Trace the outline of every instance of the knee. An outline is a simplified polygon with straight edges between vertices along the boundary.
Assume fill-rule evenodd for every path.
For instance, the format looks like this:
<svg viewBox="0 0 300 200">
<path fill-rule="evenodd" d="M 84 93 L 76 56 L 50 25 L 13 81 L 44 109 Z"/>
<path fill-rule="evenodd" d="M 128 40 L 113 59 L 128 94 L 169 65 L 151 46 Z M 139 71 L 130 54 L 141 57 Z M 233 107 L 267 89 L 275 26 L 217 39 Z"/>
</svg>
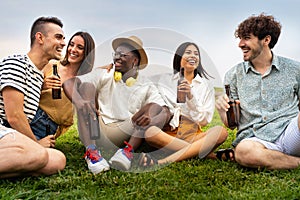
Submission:
<svg viewBox="0 0 300 200">
<path fill-rule="evenodd" d="M 218 141 L 216 141 L 218 145 L 219 145 L 225 142 L 228 136 L 228 132 L 227 132 L 226 128 L 225 128 L 221 126 L 216 126 L 211 129 L 211 133 L 210 134 L 212 133 L 215 138 L 216 136 L 217 140 Z"/>
<path fill-rule="evenodd" d="M 66 158 L 64 154 L 60 151 L 57 150 L 56 153 L 56 167 L 57 171 L 61 171 L 64 170 L 64 169 L 66 165 Z"/>
<path fill-rule="evenodd" d="M 220 134 L 219 138 L 219 142 L 221 143 L 225 142 L 228 136 L 228 132 L 227 132 L 226 128 L 225 128 L 221 126 L 217 126 L 219 130 Z"/>
<path fill-rule="evenodd" d="M 160 134 L 162 131 L 159 127 L 153 126 L 152 126 L 146 130 L 144 137 L 145 137 L 145 141 L 152 146 L 159 147 L 163 145 L 162 142 L 162 137 L 161 139 Z"/>
<path fill-rule="evenodd" d="M 255 162 L 256 164 L 255 158 L 257 155 L 255 154 L 259 153 L 255 151 L 256 148 L 253 142 L 247 141 L 243 141 L 245 142 L 240 142 L 235 149 L 235 161 L 244 166 L 252 166 Z"/>
<path fill-rule="evenodd" d="M 153 138 L 154 140 L 156 134 L 160 131 L 161 131 L 161 129 L 155 126 L 152 126 L 148 128 L 145 132 L 144 137 L 147 142 L 149 142 L 153 141 Z"/>
<path fill-rule="evenodd" d="M 48 161 L 47 165 L 43 171 L 45 175 L 49 175 L 57 173 L 60 171 L 64 170 L 64 169 L 66 165 L 66 159 L 65 155 L 61 152 L 55 149 L 47 149 L 48 153 Z"/>
</svg>

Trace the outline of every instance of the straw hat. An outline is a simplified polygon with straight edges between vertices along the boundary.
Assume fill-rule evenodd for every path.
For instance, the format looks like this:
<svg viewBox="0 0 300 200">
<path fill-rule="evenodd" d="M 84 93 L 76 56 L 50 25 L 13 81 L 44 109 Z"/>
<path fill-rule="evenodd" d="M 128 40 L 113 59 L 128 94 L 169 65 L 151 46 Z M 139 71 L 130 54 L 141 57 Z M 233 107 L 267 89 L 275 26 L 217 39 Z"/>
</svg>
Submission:
<svg viewBox="0 0 300 200">
<path fill-rule="evenodd" d="M 140 62 L 139 69 L 143 69 L 147 66 L 148 62 L 148 59 L 146 53 L 143 48 L 143 44 L 141 40 L 138 37 L 134 36 L 130 36 L 127 38 L 116 38 L 116 39 L 112 41 L 112 46 L 114 50 L 116 50 L 118 46 L 119 46 L 124 43 L 131 45 L 133 47 L 139 52 L 140 56 Z"/>
</svg>

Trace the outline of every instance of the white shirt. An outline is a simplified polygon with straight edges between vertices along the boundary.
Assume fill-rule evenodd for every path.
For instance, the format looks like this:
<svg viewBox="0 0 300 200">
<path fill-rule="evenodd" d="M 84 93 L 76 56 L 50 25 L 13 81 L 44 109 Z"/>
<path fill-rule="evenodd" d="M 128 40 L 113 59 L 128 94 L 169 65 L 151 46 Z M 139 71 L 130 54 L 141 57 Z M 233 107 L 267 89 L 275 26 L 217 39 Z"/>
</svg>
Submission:
<svg viewBox="0 0 300 200">
<path fill-rule="evenodd" d="M 197 75 L 192 81 L 191 85 L 191 91 L 193 98 L 189 100 L 187 97 L 186 103 L 177 103 L 177 84 L 179 77 L 179 73 L 175 74 L 167 73 L 169 74 L 163 74 L 156 77 L 151 78 L 156 84 L 160 92 L 164 98 L 167 104 L 174 116 L 170 122 L 170 125 L 174 128 L 178 127 L 179 123 L 179 116 L 182 115 L 192 120 L 201 126 L 206 125 L 206 122 L 211 122 L 213 117 L 215 104 L 214 89 L 208 80 Z"/>
<path fill-rule="evenodd" d="M 93 69 L 93 71 L 87 74 L 77 77 L 83 82 L 89 82 L 93 84 L 96 88 L 98 97 L 98 101 L 101 115 L 105 124 L 110 123 L 123 121 L 133 116 L 137 112 L 145 105 L 149 103 L 156 103 L 162 106 L 166 105 L 163 99 L 154 84 L 149 80 L 144 77 L 138 76 L 137 81 L 133 86 L 129 87 L 121 80 L 117 83 L 114 79 L 114 68 L 107 72 L 107 70 L 98 67 Z"/>
</svg>

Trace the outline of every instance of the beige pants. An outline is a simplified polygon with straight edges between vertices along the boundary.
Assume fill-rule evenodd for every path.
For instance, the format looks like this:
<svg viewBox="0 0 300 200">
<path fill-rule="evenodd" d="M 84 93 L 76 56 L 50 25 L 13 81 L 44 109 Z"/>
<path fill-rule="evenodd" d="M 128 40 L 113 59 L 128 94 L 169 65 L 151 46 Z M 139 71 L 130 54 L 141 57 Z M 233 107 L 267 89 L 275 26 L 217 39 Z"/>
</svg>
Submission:
<svg viewBox="0 0 300 200">
<path fill-rule="evenodd" d="M 113 123 L 107 124 L 104 123 L 101 117 L 99 118 L 100 130 L 100 137 L 101 138 L 96 141 L 96 145 L 103 148 L 109 148 L 113 150 L 124 146 L 124 141 L 128 141 L 130 138 L 134 130 L 134 128 L 131 122 L 130 118 L 124 121 L 120 122 Z"/>
</svg>

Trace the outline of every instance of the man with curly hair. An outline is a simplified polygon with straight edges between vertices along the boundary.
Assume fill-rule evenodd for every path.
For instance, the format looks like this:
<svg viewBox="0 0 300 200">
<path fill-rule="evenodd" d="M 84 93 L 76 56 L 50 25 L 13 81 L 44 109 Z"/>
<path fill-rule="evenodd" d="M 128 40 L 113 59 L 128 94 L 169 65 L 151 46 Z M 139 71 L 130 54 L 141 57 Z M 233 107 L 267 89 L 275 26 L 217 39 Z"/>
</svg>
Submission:
<svg viewBox="0 0 300 200">
<path fill-rule="evenodd" d="M 300 164 L 300 133 L 299 129 L 300 125 L 299 110 L 300 84 L 300 63 L 296 61 L 283 57 L 274 54 L 272 50 L 277 42 L 281 32 L 281 24 L 271 15 L 261 14 L 257 16 L 251 16 L 240 24 L 235 32 L 235 36 L 240 39 L 238 46 L 242 49 L 244 62 L 238 64 L 229 70 L 225 76 L 224 83 L 230 86 L 232 96 L 240 105 L 240 119 L 236 138 L 232 144 L 235 148 L 235 160 L 240 164 L 247 167 L 257 168 L 261 167 L 269 169 L 290 169 L 297 168 Z M 226 111 L 229 109 L 228 96 L 224 95 L 219 98 L 216 103 L 216 107 L 224 124 L 227 125 Z"/>
</svg>

